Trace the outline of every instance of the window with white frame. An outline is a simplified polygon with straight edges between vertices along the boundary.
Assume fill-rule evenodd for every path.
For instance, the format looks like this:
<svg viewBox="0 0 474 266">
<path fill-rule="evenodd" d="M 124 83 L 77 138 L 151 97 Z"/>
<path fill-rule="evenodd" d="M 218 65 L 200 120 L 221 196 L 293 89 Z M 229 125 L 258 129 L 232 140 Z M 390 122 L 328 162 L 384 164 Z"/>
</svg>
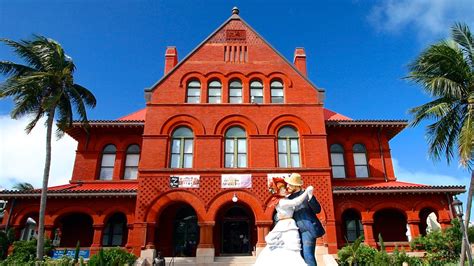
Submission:
<svg viewBox="0 0 474 266">
<path fill-rule="evenodd" d="M 255 80 L 250 83 L 250 89 L 251 103 L 263 103 L 263 86 L 262 82 L 258 80 Z"/>
<path fill-rule="evenodd" d="M 353 153 L 356 176 L 357 177 L 368 177 L 369 175 L 367 159 L 366 150 L 365 146 L 361 144 L 356 144 L 354 145 L 353 146 Z"/>
<path fill-rule="evenodd" d="M 285 167 L 283 168 L 292 167 L 300 167 L 300 159 L 299 144 L 299 140 L 298 133 L 293 127 L 285 126 L 278 131 L 278 155 L 279 167 Z"/>
<path fill-rule="evenodd" d="M 105 147 L 102 152 L 101 164 L 99 180 L 112 180 L 113 174 L 116 155 L 116 148 L 114 145 L 110 144 L 106 146 Z"/>
<path fill-rule="evenodd" d="M 193 132 L 189 128 L 185 127 L 179 127 L 174 131 L 172 135 L 171 152 L 171 157 L 170 168 L 192 168 L 193 164 Z"/>
<path fill-rule="evenodd" d="M 125 166 L 124 175 L 124 179 L 136 179 L 138 174 L 138 168 L 140 153 L 140 149 L 139 145 L 133 144 L 135 145 L 131 145 L 127 148 L 126 155 Z"/>
<path fill-rule="evenodd" d="M 284 103 L 284 97 L 283 84 L 282 82 L 278 80 L 273 80 L 270 85 L 271 95 L 271 102 L 274 103 Z"/>
<path fill-rule="evenodd" d="M 208 85 L 208 103 L 221 103 L 221 100 L 222 86 L 221 82 L 217 80 L 212 80 Z"/>
<path fill-rule="evenodd" d="M 247 147 L 246 132 L 242 128 L 238 127 L 233 127 L 228 129 L 225 135 L 225 168 L 242 168 L 247 167 Z"/>
<path fill-rule="evenodd" d="M 189 82 L 187 86 L 187 98 L 186 102 L 189 103 L 199 103 L 200 101 L 201 85 L 199 81 L 197 80 L 193 80 Z"/>
<path fill-rule="evenodd" d="M 330 150 L 331 162 L 333 178 L 344 178 L 346 177 L 344 160 L 344 150 L 341 144 L 333 144 L 330 146 Z"/>
<path fill-rule="evenodd" d="M 242 103 L 242 84 L 240 80 L 234 80 L 230 82 L 229 87 L 229 103 Z"/>
</svg>

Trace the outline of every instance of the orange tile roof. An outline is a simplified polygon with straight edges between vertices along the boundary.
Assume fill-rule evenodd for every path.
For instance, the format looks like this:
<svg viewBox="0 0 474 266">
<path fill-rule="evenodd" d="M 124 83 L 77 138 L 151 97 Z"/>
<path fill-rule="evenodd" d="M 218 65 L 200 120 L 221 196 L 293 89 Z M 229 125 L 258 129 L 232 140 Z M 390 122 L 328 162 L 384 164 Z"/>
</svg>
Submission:
<svg viewBox="0 0 474 266">
<path fill-rule="evenodd" d="M 331 110 L 324 108 L 324 119 L 327 120 L 352 120 L 352 119 L 341 114 L 335 112 Z"/>
<path fill-rule="evenodd" d="M 137 190 L 138 186 L 138 182 L 122 182 L 124 181 L 118 182 L 114 181 L 106 182 L 102 182 L 98 182 L 84 183 L 74 183 L 63 185 L 51 187 L 48 188 L 48 191 L 54 192 L 59 191 L 64 192 L 73 191 L 77 192 L 78 191 L 127 191 Z"/>
<path fill-rule="evenodd" d="M 119 118 L 116 120 L 135 120 L 133 121 L 141 120 L 145 121 L 146 112 L 146 108 L 144 108 L 135 112 Z"/>
</svg>

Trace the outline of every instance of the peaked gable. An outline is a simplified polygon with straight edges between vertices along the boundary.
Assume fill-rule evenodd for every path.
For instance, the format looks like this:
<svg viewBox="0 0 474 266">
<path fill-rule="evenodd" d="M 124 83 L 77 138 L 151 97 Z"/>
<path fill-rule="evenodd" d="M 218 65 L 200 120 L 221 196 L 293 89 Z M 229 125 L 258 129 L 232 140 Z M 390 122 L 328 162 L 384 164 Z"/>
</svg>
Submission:
<svg viewBox="0 0 474 266">
<path fill-rule="evenodd" d="M 283 80 L 290 89 L 296 85 L 298 88 L 305 87 L 311 88 L 315 96 L 311 97 L 318 103 L 322 103 L 324 90 L 319 89 L 291 63 L 273 47 L 250 26 L 242 19 L 237 14 L 233 14 L 230 18 L 223 23 L 218 29 L 211 34 L 173 68 L 149 89 L 146 89 L 147 99 L 153 99 L 153 95 L 158 87 L 162 87 L 168 80 L 172 79 L 179 84 L 180 88 L 184 87 L 189 74 L 194 72 L 207 78 L 217 73 L 227 76 L 234 74 L 240 74 L 245 77 L 250 77 L 250 73 L 257 73 L 268 78 L 276 77 Z M 176 100 L 171 103 L 178 103 L 181 101 Z M 300 98 L 306 97 L 310 95 L 305 95 Z M 298 103 L 294 101 L 291 103 Z"/>
</svg>

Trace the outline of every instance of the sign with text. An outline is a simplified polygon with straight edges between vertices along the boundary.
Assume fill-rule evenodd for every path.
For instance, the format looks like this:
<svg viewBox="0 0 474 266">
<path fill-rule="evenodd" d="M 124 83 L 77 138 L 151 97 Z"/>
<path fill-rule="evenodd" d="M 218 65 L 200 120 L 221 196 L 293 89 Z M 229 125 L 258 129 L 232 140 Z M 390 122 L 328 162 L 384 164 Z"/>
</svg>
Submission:
<svg viewBox="0 0 474 266">
<path fill-rule="evenodd" d="M 288 173 L 269 173 L 271 174 L 267 174 L 267 187 L 271 188 L 270 187 L 270 183 L 271 184 L 273 178 L 282 178 L 284 179 L 290 176 L 292 174 Z"/>
<path fill-rule="evenodd" d="M 63 249 L 61 250 L 54 250 L 52 256 L 53 259 L 59 259 L 65 256 L 72 258 L 74 258 L 75 254 L 75 249 L 67 250 Z M 82 249 L 80 250 L 79 251 L 79 257 L 81 257 L 85 259 L 89 259 L 90 255 L 90 250 L 88 249 Z"/>
<path fill-rule="evenodd" d="M 221 177 L 221 188 L 250 188 L 252 187 L 251 174 L 222 174 Z"/>
<path fill-rule="evenodd" d="M 173 188 L 199 188 L 200 176 L 201 175 L 173 175 L 171 176 L 170 177 L 170 187 Z"/>
</svg>

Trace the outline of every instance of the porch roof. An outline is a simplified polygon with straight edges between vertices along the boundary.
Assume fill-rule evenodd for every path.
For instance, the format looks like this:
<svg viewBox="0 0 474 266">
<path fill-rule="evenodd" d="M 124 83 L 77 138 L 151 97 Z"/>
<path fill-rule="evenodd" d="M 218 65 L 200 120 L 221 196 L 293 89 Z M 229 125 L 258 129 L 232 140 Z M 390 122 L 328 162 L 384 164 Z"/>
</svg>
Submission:
<svg viewBox="0 0 474 266">
<path fill-rule="evenodd" d="M 58 186 L 48 187 L 48 198 L 69 197 L 136 197 L 137 193 L 138 183 L 137 181 L 96 181 L 92 182 L 72 182 L 72 183 Z M 41 193 L 41 189 L 36 189 L 32 190 L 27 190 L 23 191 L 15 190 L 6 190 L 0 191 L 0 199 L 21 198 L 33 198 L 40 197 Z"/>
<path fill-rule="evenodd" d="M 338 186 L 333 186 L 333 194 L 336 195 L 359 194 L 426 194 L 434 194 L 445 193 L 449 194 L 454 195 L 460 194 L 465 192 L 465 186 L 459 185 L 448 185 L 450 186 L 437 185 L 435 186 L 412 183 L 397 181 L 390 181 L 388 182 L 380 182 L 361 186 L 357 184 L 352 185 Z"/>
</svg>

